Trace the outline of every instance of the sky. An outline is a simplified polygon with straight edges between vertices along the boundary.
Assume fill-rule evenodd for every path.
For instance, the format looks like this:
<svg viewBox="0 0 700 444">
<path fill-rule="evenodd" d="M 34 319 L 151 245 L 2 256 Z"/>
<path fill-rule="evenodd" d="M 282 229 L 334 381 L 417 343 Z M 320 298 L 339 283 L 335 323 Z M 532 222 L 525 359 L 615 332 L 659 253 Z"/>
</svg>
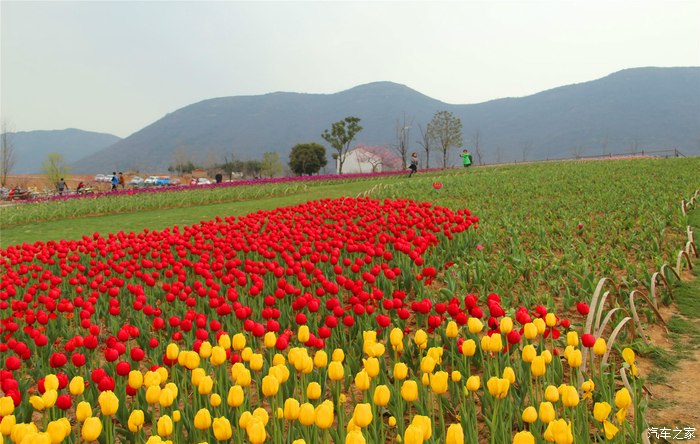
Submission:
<svg viewBox="0 0 700 444">
<path fill-rule="evenodd" d="M 389 81 L 403 84 L 423 94 L 450 104 L 470 104 L 506 97 L 522 97 L 559 86 L 594 80 L 623 69 L 650 66 L 700 66 L 700 0 L 685 1 L 663 0 L 593 0 L 373 1 L 281 1 L 222 1 L 216 2 L 132 1 L 0 1 L 0 114 L 7 132 L 75 128 L 126 137 L 181 107 L 215 97 L 265 94 L 277 91 L 330 94 L 375 81 Z"/>
</svg>

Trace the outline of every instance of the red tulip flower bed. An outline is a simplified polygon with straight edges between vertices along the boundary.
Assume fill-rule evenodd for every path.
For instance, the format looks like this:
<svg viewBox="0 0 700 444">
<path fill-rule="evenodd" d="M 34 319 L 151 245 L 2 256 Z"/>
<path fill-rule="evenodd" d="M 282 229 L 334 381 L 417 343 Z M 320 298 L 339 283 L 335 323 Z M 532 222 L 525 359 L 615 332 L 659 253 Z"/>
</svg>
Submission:
<svg viewBox="0 0 700 444">
<path fill-rule="evenodd" d="M 275 331 L 277 350 L 285 350 L 301 325 L 307 325 L 312 333 L 305 345 L 309 347 L 346 347 L 365 330 L 405 324 L 412 316 L 433 330 L 450 316 L 466 324 L 466 309 L 457 302 L 433 304 L 430 300 L 408 301 L 405 295 L 423 292 L 416 279 L 432 279 L 442 264 L 434 246 L 460 236 L 479 221 L 466 210 L 453 211 L 424 202 L 347 199 L 314 201 L 307 204 L 207 222 L 194 226 L 136 233 L 85 236 L 80 240 L 27 244 L 2 250 L 2 282 L 0 286 L 0 355 L 5 367 L 0 373 L 2 391 L 13 398 L 17 406 L 30 388 L 42 389 L 40 378 L 47 373 L 60 374 L 59 381 L 82 374 L 100 390 L 112 390 L 131 370 L 156 365 L 172 365 L 164 351 L 169 340 L 196 351 L 203 341 L 216 341 L 220 334 L 243 332 L 258 338 Z M 237 363 L 241 356 L 229 349 L 226 358 Z M 71 405 L 69 397 L 61 402 Z"/>
</svg>

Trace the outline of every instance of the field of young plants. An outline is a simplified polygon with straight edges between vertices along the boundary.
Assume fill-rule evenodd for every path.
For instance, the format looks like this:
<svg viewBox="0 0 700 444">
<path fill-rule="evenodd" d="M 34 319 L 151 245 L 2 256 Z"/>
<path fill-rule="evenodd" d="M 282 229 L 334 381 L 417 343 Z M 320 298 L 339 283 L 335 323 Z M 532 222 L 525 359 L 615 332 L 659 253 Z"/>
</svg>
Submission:
<svg viewBox="0 0 700 444">
<path fill-rule="evenodd" d="M 134 195 L 107 195 L 85 199 L 30 203 L 0 209 L 2 229 L 20 237 L 23 226 L 71 216 L 161 208 L 186 207 L 206 213 L 203 203 L 230 204 L 230 212 L 190 225 L 172 222 L 125 231 L 116 218 L 113 231 L 94 232 L 87 216 L 71 222 L 84 228 L 81 235 L 65 237 L 58 231 L 51 242 L 25 238 L 0 250 L 0 442 L 190 443 L 467 443 L 634 443 L 646 441 L 644 375 L 636 367 L 637 353 L 650 347 L 644 328 L 660 320 L 659 307 L 670 302 L 670 290 L 697 255 L 687 217 L 682 201 L 698 197 L 700 158 L 541 163 L 401 175 L 347 179 L 357 194 L 307 201 L 304 194 L 322 192 L 333 180 L 297 181 Z M 298 204 L 236 215 L 236 201 L 297 196 Z"/>
</svg>

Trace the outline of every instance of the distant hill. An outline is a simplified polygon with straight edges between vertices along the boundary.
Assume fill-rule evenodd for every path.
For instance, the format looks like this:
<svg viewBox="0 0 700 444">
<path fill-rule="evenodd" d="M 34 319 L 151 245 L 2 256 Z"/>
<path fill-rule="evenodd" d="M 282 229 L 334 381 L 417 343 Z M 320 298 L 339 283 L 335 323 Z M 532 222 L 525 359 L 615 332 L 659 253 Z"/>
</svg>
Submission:
<svg viewBox="0 0 700 444">
<path fill-rule="evenodd" d="M 406 86 L 388 82 L 371 83 L 333 94 L 307 94 L 280 92 L 256 96 L 241 96 L 210 99 L 181 108 L 113 145 L 87 156 L 73 164 L 75 172 L 93 172 L 107 170 L 165 171 L 172 162 L 176 151 L 184 151 L 194 159 L 202 162 L 211 157 L 235 156 L 240 159 L 258 159 L 265 151 L 277 151 L 285 161 L 292 146 L 298 143 L 317 142 L 327 146 L 320 134 L 334 122 L 351 115 L 360 117 L 363 128 L 355 140 L 356 145 L 389 145 L 395 143 L 397 123 L 405 117 L 410 124 L 410 150 L 418 151 L 419 125 L 424 128 L 437 110 L 449 110 L 462 120 L 465 143 L 471 148 L 474 135 L 478 131 L 485 162 L 504 162 L 675 148 L 687 154 L 700 155 L 700 67 L 678 68 L 637 68 L 620 71 L 598 80 L 560 87 L 525 97 L 500 99 L 478 104 L 462 105 L 447 104 L 419 93 Z M 437 161 L 438 154 L 430 156 Z"/>
<path fill-rule="evenodd" d="M 15 163 L 10 174 L 36 174 L 41 173 L 43 163 L 49 153 L 54 152 L 61 154 L 66 163 L 71 163 L 101 150 L 121 140 L 121 138 L 113 135 L 86 131 L 75 129 L 56 130 L 19 132 L 7 132 L 8 139 L 11 143 L 13 148 Z"/>
</svg>

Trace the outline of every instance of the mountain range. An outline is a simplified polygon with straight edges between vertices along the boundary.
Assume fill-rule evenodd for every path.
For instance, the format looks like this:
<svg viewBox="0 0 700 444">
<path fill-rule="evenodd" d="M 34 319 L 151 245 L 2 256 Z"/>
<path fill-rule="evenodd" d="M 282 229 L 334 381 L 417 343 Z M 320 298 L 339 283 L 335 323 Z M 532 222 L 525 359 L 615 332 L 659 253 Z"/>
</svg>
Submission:
<svg viewBox="0 0 700 444">
<path fill-rule="evenodd" d="M 330 148 L 320 135 L 334 123 L 348 116 L 360 117 L 363 130 L 355 137 L 354 144 L 387 146 L 397 143 L 397 128 L 407 126 L 409 151 L 419 151 L 420 126 L 423 130 L 436 112 L 446 110 L 461 118 L 465 145 L 473 150 L 477 132 L 483 161 L 489 163 L 674 149 L 688 155 L 700 155 L 700 67 L 649 68 L 623 70 L 593 81 L 559 87 L 524 97 L 499 99 L 477 104 L 450 104 L 428 97 L 406 86 L 390 82 L 375 82 L 332 94 L 309 94 L 282 92 L 253 96 L 240 96 L 209 99 L 176 110 L 124 139 L 99 147 L 72 163 L 73 172 L 87 173 L 118 170 L 131 171 L 165 171 L 179 152 L 200 163 L 224 158 L 259 159 L 263 152 L 276 151 L 285 162 L 292 147 L 298 143 L 315 142 L 326 145 L 330 157 Z M 431 163 L 436 164 L 439 155 L 432 154 Z"/>
</svg>

